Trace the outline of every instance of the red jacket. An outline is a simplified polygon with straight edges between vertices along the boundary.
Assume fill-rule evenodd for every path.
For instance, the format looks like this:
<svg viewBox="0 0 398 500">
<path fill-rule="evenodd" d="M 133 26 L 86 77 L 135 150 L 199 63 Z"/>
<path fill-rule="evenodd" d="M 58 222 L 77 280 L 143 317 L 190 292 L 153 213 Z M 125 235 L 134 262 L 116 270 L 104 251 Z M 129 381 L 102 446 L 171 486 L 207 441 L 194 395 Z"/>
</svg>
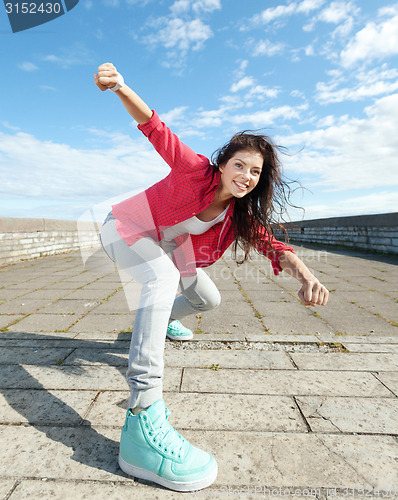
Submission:
<svg viewBox="0 0 398 500">
<path fill-rule="evenodd" d="M 169 175 L 143 192 L 112 206 L 112 213 L 116 220 L 116 229 L 129 246 L 143 237 L 150 237 L 157 241 L 161 240 L 165 229 L 198 214 L 211 204 L 219 185 L 221 173 L 213 170 L 208 158 L 196 153 L 182 142 L 160 119 L 154 110 L 151 119 L 138 127 L 150 141 L 158 152 L 171 168 Z M 235 200 L 233 198 L 224 220 L 200 235 L 183 235 L 176 239 L 177 247 L 174 253 L 174 261 L 182 276 L 194 275 L 196 267 L 207 267 L 219 259 L 235 239 L 232 222 Z M 270 259 L 276 276 L 282 269 L 279 265 L 280 254 L 286 250 L 295 251 L 272 237 L 273 250 L 267 250 L 262 246 L 257 250 Z M 269 236 L 264 229 L 264 243 L 268 240 Z"/>
</svg>

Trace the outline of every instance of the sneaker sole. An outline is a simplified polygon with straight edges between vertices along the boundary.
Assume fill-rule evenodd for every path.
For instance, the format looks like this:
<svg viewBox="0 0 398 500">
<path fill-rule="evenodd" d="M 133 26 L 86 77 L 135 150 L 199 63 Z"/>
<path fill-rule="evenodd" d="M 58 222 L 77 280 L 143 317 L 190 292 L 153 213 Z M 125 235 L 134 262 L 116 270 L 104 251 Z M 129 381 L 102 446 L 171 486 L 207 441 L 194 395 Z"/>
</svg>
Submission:
<svg viewBox="0 0 398 500">
<path fill-rule="evenodd" d="M 215 463 L 215 468 L 210 475 L 200 480 L 189 482 L 181 482 L 168 480 L 148 470 L 133 466 L 124 461 L 119 454 L 119 465 L 123 472 L 131 476 L 142 479 L 151 481 L 172 490 L 179 491 L 193 491 L 205 488 L 213 484 L 217 476 L 218 470 L 217 463 Z"/>
<path fill-rule="evenodd" d="M 193 335 L 186 336 L 182 335 L 177 335 L 175 336 L 171 334 L 166 334 L 166 337 L 172 340 L 191 340 L 193 337 Z"/>
</svg>

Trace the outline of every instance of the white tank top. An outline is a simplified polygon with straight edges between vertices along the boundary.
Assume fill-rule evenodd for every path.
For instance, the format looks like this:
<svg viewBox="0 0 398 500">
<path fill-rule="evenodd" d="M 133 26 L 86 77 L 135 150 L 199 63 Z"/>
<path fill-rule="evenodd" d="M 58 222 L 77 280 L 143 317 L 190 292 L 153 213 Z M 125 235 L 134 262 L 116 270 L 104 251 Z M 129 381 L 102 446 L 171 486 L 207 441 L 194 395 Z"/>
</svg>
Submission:
<svg viewBox="0 0 398 500">
<path fill-rule="evenodd" d="M 168 228 L 163 232 L 164 236 L 164 241 L 170 241 L 181 235 L 186 233 L 190 234 L 197 235 L 201 234 L 205 232 L 217 223 L 223 221 L 229 207 L 229 205 L 221 214 L 214 219 L 210 221 L 206 222 L 200 220 L 195 216 L 175 225 Z"/>
</svg>

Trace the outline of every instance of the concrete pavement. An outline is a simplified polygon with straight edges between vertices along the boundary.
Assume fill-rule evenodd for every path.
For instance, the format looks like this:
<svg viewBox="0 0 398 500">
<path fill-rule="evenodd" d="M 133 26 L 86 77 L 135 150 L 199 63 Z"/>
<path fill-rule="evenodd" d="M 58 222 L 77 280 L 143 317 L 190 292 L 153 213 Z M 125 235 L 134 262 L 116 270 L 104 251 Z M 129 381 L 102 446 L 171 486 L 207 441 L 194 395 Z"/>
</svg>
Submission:
<svg viewBox="0 0 398 500">
<path fill-rule="evenodd" d="M 99 253 L 85 270 L 79 252 L 27 261 L 0 268 L 0 434 L 1 438 L 0 499 L 106 499 L 233 498 L 364 498 L 398 498 L 398 426 L 398 258 L 292 246 L 331 293 L 327 307 L 306 308 L 298 299 L 299 282 L 287 275 L 274 276 L 268 260 L 262 257 L 237 268 L 228 254 L 207 271 L 220 289 L 223 301 L 217 310 L 188 318 L 184 324 L 196 331 L 191 342 L 166 341 L 164 400 L 171 411 L 170 422 L 192 443 L 212 453 L 218 462 L 220 474 L 211 488 L 195 493 L 177 493 L 125 475 L 117 465 L 118 444 L 127 404 L 128 393 L 125 375 L 134 312 L 129 310 L 118 272 Z"/>
</svg>

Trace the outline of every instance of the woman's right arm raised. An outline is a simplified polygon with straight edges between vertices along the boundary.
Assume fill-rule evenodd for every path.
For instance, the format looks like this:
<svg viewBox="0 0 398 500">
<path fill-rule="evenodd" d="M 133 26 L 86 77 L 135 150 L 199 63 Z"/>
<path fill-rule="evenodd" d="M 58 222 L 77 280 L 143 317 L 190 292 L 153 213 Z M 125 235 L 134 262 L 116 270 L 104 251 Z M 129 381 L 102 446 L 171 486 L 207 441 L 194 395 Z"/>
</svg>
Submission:
<svg viewBox="0 0 398 500">
<path fill-rule="evenodd" d="M 153 113 L 144 101 L 131 89 L 125 84 L 120 89 L 115 92 L 121 100 L 129 114 L 140 124 L 146 123 L 151 118 Z M 105 63 L 98 67 L 98 73 L 94 74 L 95 83 L 100 90 L 104 91 L 113 87 L 118 83 L 118 72 L 112 63 Z"/>
</svg>

